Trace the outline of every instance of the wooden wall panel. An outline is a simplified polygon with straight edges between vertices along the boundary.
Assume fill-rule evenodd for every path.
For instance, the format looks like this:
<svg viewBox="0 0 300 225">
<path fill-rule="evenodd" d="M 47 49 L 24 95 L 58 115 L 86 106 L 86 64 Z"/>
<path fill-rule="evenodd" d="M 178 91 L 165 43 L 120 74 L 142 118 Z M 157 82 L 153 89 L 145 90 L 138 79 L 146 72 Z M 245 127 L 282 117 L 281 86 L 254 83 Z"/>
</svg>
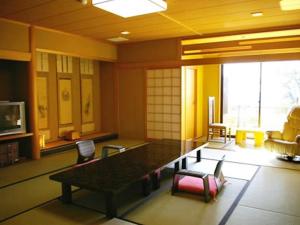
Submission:
<svg viewBox="0 0 300 225">
<path fill-rule="evenodd" d="M 49 123 L 50 135 L 49 141 L 57 139 L 59 135 L 58 134 L 58 105 L 57 103 L 58 99 L 57 82 L 56 63 L 56 56 L 53 54 L 49 54 L 49 74 L 48 78 L 49 86 L 49 107 L 48 105 L 49 118 L 51 118 L 51 123 Z"/>
<path fill-rule="evenodd" d="M 80 68 L 79 63 L 80 65 L 80 59 L 78 58 L 72 57 L 72 63 L 73 61 L 72 67 L 73 65 L 72 72 L 72 92 L 73 92 L 72 96 L 73 102 L 73 107 L 72 111 L 73 115 L 73 122 L 74 128 L 75 130 L 80 132 L 81 130 L 82 119 L 81 118 L 81 103 L 80 98 L 81 100 L 80 83 L 81 79 L 80 74 Z"/>
<path fill-rule="evenodd" d="M 218 63 L 213 65 L 206 65 L 202 66 L 203 68 L 202 73 L 203 71 L 203 125 L 203 135 L 207 135 L 208 115 L 208 97 L 210 96 L 214 96 L 215 98 L 215 122 L 220 122 L 221 104 L 221 67 Z"/>
<path fill-rule="evenodd" d="M 101 130 L 105 132 L 117 131 L 117 104 L 116 100 L 117 96 L 117 91 L 118 91 L 115 86 L 114 64 L 109 62 L 101 62 L 100 65 L 100 81 L 101 101 L 101 106 L 100 104 L 101 112 Z"/>
<path fill-rule="evenodd" d="M 203 135 L 203 106 L 204 102 L 203 95 L 203 67 L 199 66 L 196 67 L 197 72 L 196 79 L 196 137 L 202 137 Z"/>
<path fill-rule="evenodd" d="M 4 101 L 11 100 L 12 94 L 13 96 L 13 91 L 11 87 L 12 83 L 13 74 L 12 73 L 9 62 L 5 60 L 0 60 L 0 83 L 3 84 L 7 84 L 5 85 L 1 85 L 0 92 L 0 101 Z"/>
<path fill-rule="evenodd" d="M 94 104 L 94 117 L 95 131 L 102 131 L 101 118 L 102 118 L 101 111 L 101 91 L 100 72 L 100 64 L 98 61 L 94 61 L 93 65 L 94 67 L 94 71 L 93 80 L 94 78 L 93 85 L 93 90 L 94 96 L 93 94 L 94 100 L 93 98 Z M 114 88 L 112 87 L 111 87 L 112 89 Z"/>
<path fill-rule="evenodd" d="M 130 62 L 138 62 L 161 61 L 166 61 L 179 60 L 181 56 L 180 45 L 180 40 L 176 39 L 167 39 L 151 41 L 141 42 L 137 43 L 123 44 L 118 46 L 118 61 L 123 63 Z"/>
<path fill-rule="evenodd" d="M 119 89 L 119 93 L 118 97 L 119 101 L 119 133 L 120 137 L 137 138 L 145 138 L 145 90 L 144 69 L 121 69 L 118 71 Z"/>
<path fill-rule="evenodd" d="M 60 52 L 63 54 L 69 54 L 75 56 L 86 58 L 96 59 L 110 61 L 115 61 L 117 58 L 117 49 L 114 45 L 86 38 L 76 35 L 61 32 L 48 29 L 41 28 L 37 28 L 36 36 L 37 42 L 37 49 L 49 50 L 55 52 Z"/>
<path fill-rule="evenodd" d="M 24 52 L 30 52 L 29 45 L 29 26 L 24 24 L 18 23 L 0 18 L 0 35 L 1 39 L 0 44 L 0 49 L 5 50 L 17 51 Z"/>
</svg>

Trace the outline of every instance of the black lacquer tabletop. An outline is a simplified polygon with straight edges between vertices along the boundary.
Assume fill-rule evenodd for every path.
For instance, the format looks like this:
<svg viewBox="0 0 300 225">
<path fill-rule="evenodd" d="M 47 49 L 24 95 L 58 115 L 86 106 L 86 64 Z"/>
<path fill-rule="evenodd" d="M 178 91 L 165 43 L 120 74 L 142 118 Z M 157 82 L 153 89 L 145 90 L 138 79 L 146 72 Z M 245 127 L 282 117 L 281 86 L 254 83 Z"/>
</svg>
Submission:
<svg viewBox="0 0 300 225">
<path fill-rule="evenodd" d="M 192 142 L 169 140 L 159 140 L 161 141 L 152 142 L 148 144 L 134 148 L 107 158 L 97 160 L 87 164 L 75 167 L 70 169 L 50 176 L 50 179 L 72 185 L 96 191 L 111 192 L 118 192 L 122 190 L 132 183 L 142 178 L 146 175 L 166 165 L 179 159 L 192 151 L 196 151 L 206 143 L 202 142 Z"/>
</svg>

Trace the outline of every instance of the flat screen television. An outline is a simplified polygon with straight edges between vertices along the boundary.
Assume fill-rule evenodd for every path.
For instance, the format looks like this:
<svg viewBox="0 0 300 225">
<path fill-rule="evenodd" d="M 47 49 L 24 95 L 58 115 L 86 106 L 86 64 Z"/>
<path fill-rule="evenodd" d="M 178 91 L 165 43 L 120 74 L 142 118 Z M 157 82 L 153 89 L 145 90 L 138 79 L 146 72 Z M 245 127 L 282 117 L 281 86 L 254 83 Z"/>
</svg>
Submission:
<svg viewBox="0 0 300 225">
<path fill-rule="evenodd" d="M 22 133 L 26 133 L 26 128 L 25 107 L 25 103 L 23 102 L 0 102 L 0 136 L 5 135 L 15 134 Z"/>
</svg>

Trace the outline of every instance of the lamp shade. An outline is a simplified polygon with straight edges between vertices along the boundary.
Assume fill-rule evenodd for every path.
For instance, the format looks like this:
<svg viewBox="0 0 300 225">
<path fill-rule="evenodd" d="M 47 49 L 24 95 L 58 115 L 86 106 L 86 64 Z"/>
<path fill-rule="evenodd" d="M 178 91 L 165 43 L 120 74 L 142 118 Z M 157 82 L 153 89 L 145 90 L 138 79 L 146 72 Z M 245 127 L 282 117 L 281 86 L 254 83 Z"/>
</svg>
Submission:
<svg viewBox="0 0 300 225">
<path fill-rule="evenodd" d="M 96 7 L 120 16 L 125 18 L 135 16 L 147 14 L 166 10 L 167 8 L 167 4 L 165 1 L 161 0 L 92 0 L 92 4 Z"/>
</svg>

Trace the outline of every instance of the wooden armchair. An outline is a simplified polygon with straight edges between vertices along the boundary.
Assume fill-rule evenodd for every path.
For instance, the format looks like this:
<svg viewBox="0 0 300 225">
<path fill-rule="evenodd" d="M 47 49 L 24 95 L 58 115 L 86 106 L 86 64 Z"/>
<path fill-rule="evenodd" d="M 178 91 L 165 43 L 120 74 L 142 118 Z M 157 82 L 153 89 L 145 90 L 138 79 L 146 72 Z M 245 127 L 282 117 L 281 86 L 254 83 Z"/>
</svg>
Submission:
<svg viewBox="0 0 300 225">
<path fill-rule="evenodd" d="M 215 120 L 215 97 L 210 96 L 208 99 L 208 124 L 207 137 L 207 141 L 214 140 L 214 137 L 224 137 L 224 143 L 228 142 L 227 141 L 227 134 L 229 138 L 230 141 L 231 139 L 231 128 L 226 125 L 222 123 L 216 123 Z"/>
</svg>

